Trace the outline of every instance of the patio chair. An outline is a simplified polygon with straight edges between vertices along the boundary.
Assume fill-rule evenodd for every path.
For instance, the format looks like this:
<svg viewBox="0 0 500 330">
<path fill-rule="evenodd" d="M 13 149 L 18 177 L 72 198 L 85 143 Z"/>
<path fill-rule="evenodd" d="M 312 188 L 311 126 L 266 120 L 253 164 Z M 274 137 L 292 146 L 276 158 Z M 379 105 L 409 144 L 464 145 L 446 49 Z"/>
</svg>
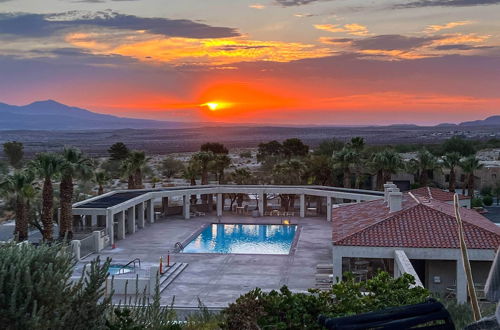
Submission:
<svg viewBox="0 0 500 330">
<path fill-rule="evenodd" d="M 431 298 L 425 302 L 417 304 L 390 308 L 378 311 L 350 316 L 345 317 L 331 318 L 321 315 L 318 320 L 319 324 L 330 330 L 379 329 L 411 329 L 415 328 L 419 329 L 438 329 L 442 330 L 455 329 L 453 322 L 449 313 L 441 303 Z"/>
</svg>

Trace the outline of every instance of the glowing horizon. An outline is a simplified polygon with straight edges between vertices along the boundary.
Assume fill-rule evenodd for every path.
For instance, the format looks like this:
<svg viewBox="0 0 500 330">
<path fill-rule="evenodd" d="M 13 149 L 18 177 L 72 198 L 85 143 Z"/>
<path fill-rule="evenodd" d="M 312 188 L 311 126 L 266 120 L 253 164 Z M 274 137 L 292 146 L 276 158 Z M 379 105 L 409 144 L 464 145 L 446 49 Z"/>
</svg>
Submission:
<svg viewBox="0 0 500 330">
<path fill-rule="evenodd" d="M 34 0 L 3 2 L 0 14 L 0 70 L 8 79 L 0 80 L 0 102 L 20 105 L 43 99 L 54 99 L 69 105 L 120 116 L 165 120 L 226 122 L 231 123 L 340 124 L 356 125 L 401 123 L 432 124 L 480 119 L 500 113 L 500 24 L 494 12 L 500 10 L 500 3 L 469 6 L 471 0 L 446 2 L 441 5 L 428 5 L 433 1 L 415 2 L 411 5 L 397 0 L 383 0 L 374 4 L 351 0 L 356 6 L 334 1 L 269 0 L 258 4 L 246 1 L 216 0 L 209 3 L 192 0 L 169 4 L 164 11 L 161 0 L 62 2 L 58 0 L 47 0 L 42 7 Z"/>
</svg>

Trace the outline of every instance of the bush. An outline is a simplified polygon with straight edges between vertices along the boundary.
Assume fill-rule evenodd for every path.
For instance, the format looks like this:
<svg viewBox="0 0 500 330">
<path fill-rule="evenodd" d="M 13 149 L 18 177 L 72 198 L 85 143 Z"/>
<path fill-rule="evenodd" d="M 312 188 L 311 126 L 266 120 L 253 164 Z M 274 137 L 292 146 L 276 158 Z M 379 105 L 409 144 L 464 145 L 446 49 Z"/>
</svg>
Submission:
<svg viewBox="0 0 500 330">
<path fill-rule="evenodd" d="M 252 158 L 252 153 L 248 151 L 249 152 L 243 152 L 239 154 L 239 157 L 242 158 Z"/>
<path fill-rule="evenodd" d="M 483 187 L 480 191 L 480 194 L 484 196 L 488 195 L 492 195 L 493 193 L 493 188 L 490 186 L 485 186 L 487 187 Z"/>
<path fill-rule="evenodd" d="M 0 247 L 0 323 L 4 329 L 100 329 L 104 327 L 106 311 L 110 305 L 110 298 L 104 298 L 104 282 L 107 276 L 107 270 L 110 260 L 101 264 L 99 260 L 93 261 L 87 271 L 87 277 L 74 283 L 70 279 L 72 274 L 74 263 L 71 255 L 63 245 L 42 245 L 37 247 L 25 243 L 21 244 L 8 244 Z"/>
<path fill-rule="evenodd" d="M 308 293 L 293 293 L 285 286 L 278 291 L 264 292 L 258 288 L 246 294 L 241 296 L 222 313 L 224 320 L 222 324 L 222 329 L 259 329 L 263 328 L 282 329 L 321 329 L 317 321 L 319 314 L 335 317 L 362 313 L 392 307 L 423 302 L 430 295 L 426 289 L 418 287 L 410 288 L 410 284 L 415 284 L 414 278 L 410 274 L 405 274 L 399 278 L 395 279 L 385 272 L 379 272 L 375 277 L 364 282 L 356 283 L 351 274 L 345 274 L 346 280 L 332 286 L 331 290 L 326 292 L 310 289 Z M 368 295 L 362 294 L 363 291 L 372 293 Z"/>
<path fill-rule="evenodd" d="M 471 203 L 471 207 L 482 207 L 483 205 L 483 200 L 479 197 L 474 197 L 476 198 L 472 198 Z"/>
<path fill-rule="evenodd" d="M 486 206 L 491 206 L 493 204 L 493 200 L 492 196 L 488 195 L 487 195 L 482 198 L 483 205 L 484 204 Z"/>
</svg>

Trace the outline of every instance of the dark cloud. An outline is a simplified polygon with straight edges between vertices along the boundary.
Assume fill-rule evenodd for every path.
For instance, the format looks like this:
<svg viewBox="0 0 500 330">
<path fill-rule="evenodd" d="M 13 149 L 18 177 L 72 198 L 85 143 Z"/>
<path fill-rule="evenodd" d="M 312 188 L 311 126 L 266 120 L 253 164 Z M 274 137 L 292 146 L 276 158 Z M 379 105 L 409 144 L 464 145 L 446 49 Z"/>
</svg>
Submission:
<svg viewBox="0 0 500 330">
<path fill-rule="evenodd" d="M 489 5 L 500 4 L 500 0 L 422 0 L 418 1 L 414 1 L 402 4 L 395 5 L 395 8 L 409 8 L 430 7 L 436 6 L 445 7 L 459 7 L 474 6 Z"/>
<path fill-rule="evenodd" d="M 323 38 L 324 42 L 339 43 L 347 43 L 352 41 L 355 39 L 349 38 Z"/>
<path fill-rule="evenodd" d="M 377 36 L 361 39 L 353 40 L 353 46 L 361 50 L 402 50 L 402 51 L 414 49 L 428 44 L 435 40 L 442 38 L 443 37 L 410 37 L 399 35 L 381 35 Z"/>
<path fill-rule="evenodd" d="M 277 4 L 286 7 L 296 6 L 305 5 L 316 2 L 321 1 L 325 1 L 323 0 L 275 0 Z"/>
<path fill-rule="evenodd" d="M 443 45 L 437 46 L 433 49 L 440 50 L 465 50 L 484 49 L 490 49 L 495 47 L 489 46 L 473 46 L 465 44 L 452 44 L 450 45 Z"/>
<path fill-rule="evenodd" d="M 183 19 L 151 18 L 145 18 L 132 15 L 127 15 L 109 11 L 104 12 L 100 12 L 90 15 L 80 15 L 72 19 L 58 19 L 68 14 L 77 15 L 78 12 L 65 13 L 61 14 L 34 14 L 24 13 L 18 14 L 0 13 L 0 33 L 18 36 L 33 37 L 44 37 L 52 35 L 61 30 L 86 26 L 101 27 L 126 30 L 145 30 L 151 33 L 169 36 L 196 38 L 217 38 L 239 36 L 238 31 L 234 29 L 225 27 L 216 27 Z"/>
</svg>

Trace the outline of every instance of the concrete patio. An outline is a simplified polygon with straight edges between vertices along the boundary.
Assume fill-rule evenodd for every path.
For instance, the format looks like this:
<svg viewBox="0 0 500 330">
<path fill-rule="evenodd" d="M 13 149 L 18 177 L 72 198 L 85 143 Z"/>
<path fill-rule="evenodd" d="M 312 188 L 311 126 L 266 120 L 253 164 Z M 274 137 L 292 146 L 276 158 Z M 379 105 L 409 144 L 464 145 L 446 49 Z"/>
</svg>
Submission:
<svg viewBox="0 0 500 330">
<path fill-rule="evenodd" d="M 291 217 L 292 223 L 302 225 L 298 240 L 295 253 L 290 255 L 194 254 L 173 253 L 175 242 L 183 242 L 205 224 L 218 222 L 217 218 L 212 216 L 203 216 L 186 220 L 180 217 L 163 218 L 152 224 L 147 224 L 145 228 L 116 242 L 116 249 L 107 248 L 100 253 L 101 258 L 111 257 L 114 263 L 126 263 L 135 258 L 140 258 L 143 268 L 147 269 L 151 266 L 158 266 L 160 257 L 163 256 L 166 265 L 166 256 L 170 250 L 171 262 L 182 262 L 190 264 L 161 295 L 161 304 L 170 304 L 175 296 L 175 307 L 198 307 L 198 297 L 206 307 L 224 307 L 241 295 L 256 287 L 260 287 L 264 290 L 278 289 L 285 284 L 293 291 L 302 291 L 315 286 L 316 264 L 330 264 L 332 259 L 331 238 L 331 223 L 321 218 L 309 218 Z M 221 223 L 247 223 L 280 224 L 281 217 L 261 217 L 257 218 L 229 215 L 221 218 Z M 97 256 L 93 254 L 81 261 L 85 263 Z"/>
</svg>

